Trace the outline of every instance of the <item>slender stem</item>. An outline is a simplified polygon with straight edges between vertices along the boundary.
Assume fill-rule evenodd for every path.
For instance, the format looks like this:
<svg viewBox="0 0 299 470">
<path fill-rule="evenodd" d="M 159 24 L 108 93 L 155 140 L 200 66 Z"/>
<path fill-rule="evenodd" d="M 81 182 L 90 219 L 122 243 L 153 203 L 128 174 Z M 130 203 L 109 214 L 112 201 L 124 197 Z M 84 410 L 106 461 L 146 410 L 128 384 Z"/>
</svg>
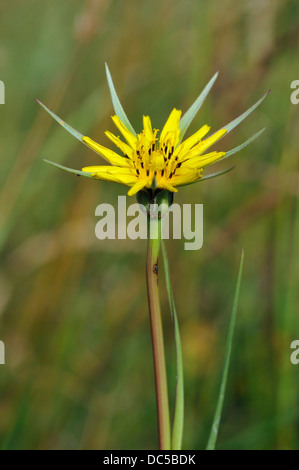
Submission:
<svg viewBox="0 0 299 470">
<path fill-rule="evenodd" d="M 171 450 L 171 444 L 170 421 L 167 382 L 162 322 L 160 306 L 158 286 L 158 260 L 160 241 L 160 230 L 161 224 L 159 219 L 155 219 L 148 216 L 148 232 L 147 261 L 146 270 L 149 310 L 150 316 L 152 340 L 154 364 L 156 393 L 158 421 L 159 439 L 159 446 L 160 450 Z"/>
</svg>

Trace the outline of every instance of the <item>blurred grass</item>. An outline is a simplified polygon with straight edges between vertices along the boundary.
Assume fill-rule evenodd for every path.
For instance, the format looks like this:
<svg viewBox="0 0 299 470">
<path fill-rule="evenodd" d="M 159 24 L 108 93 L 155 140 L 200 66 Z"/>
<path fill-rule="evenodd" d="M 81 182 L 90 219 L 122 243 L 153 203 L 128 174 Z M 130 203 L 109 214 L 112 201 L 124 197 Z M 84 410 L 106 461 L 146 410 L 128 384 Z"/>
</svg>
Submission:
<svg viewBox="0 0 299 470">
<path fill-rule="evenodd" d="M 186 411 L 184 448 L 204 448 L 215 407 L 231 305 L 240 247 L 246 254 L 235 341 L 218 444 L 219 448 L 254 449 L 298 449 L 298 371 L 289 361 L 291 340 L 298 339 L 299 323 L 297 312 L 299 272 L 298 253 L 298 142 L 299 109 L 290 103 L 290 82 L 298 77 L 298 1 L 286 0 L 160 1 L 73 0 L 44 2 L 2 0 L 0 7 L 0 78 L 6 85 L 6 104 L 0 107 L 1 144 L 0 205 L 1 250 L 0 291 L 0 338 L 6 345 L 6 365 L 0 367 L 1 447 L 12 449 L 117 449 L 155 448 L 156 444 L 156 422 L 152 358 L 144 277 L 145 244 L 141 241 L 99 241 L 94 237 L 95 207 L 101 202 L 115 203 L 118 195 L 127 193 L 124 187 L 72 177 L 44 164 L 43 157 L 76 168 L 95 163 L 97 157 L 58 126 L 33 100 L 36 96 L 78 130 L 106 144 L 105 129 L 113 130 L 110 118 L 112 111 L 103 64 L 107 60 L 122 102 L 133 127 L 140 129 L 142 114 L 149 114 L 158 129 L 174 106 L 186 110 L 217 69 L 220 76 L 189 132 L 206 122 L 216 130 L 249 107 L 270 87 L 273 92 L 252 116 L 220 143 L 227 149 L 237 145 L 266 125 L 267 129 L 260 139 L 231 159 L 238 167 L 224 177 L 184 188 L 177 196 L 177 203 L 204 203 L 204 247 L 198 252 L 183 251 L 183 242 L 168 242 L 169 260 L 181 329 L 186 387 Z M 174 385 L 175 360 L 171 321 L 164 291 L 163 302 L 170 382 Z"/>
</svg>

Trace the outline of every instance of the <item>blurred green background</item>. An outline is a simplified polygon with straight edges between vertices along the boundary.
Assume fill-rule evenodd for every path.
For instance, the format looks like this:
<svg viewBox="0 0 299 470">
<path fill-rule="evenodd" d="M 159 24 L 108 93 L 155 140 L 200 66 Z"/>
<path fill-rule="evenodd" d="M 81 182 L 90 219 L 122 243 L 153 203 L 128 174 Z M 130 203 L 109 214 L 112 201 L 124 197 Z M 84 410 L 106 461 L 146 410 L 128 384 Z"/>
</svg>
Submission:
<svg viewBox="0 0 299 470">
<path fill-rule="evenodd" d="M 290 364 L 290 342 L 299 338 L 298 293 L 299 271 L 298 142 L 299 108 L 290 103 L 290 83 L 298 78 L 299 3 L 295 0 L 206 1 L 182 0 L 73 0 L 42 2 L 35 0 L 0 1 L 0 79 L 5 82 L 6 104 L 0 106 L 1 204 L 0 338 L 6 346 L 6 364 L 0 366 L 0 442 L 2 449 L 152 449 L 157 447 L 156 416 L 152 355 L 145 283 L 145 241 L 98 241 L 94 234 L 96 206 L 102 202 L 116 204 L 117 195 L 126 195 L 126 186 L 77 178 L 44 163 L 43 157 L 73 168 L 98 164 L 100 158 L 71 136 L 34 102 L 35 96 L 78 130 L 109 146 L 103 131 L 114 129 L 110 117 L 113 112 L 105 76 L 104 64 L 107 60 L 120 98 L 135 129 L 140 131 L 142 114 L 150 114 L 154 126 L 160 129 L 173 106 L 185 111 L 217 70 L 219 77 L 190 131 L 208 122 L 214 131 L 236 117 L 270 88 L 272 92 L 252 115 L 220 143 L 224 151 L 238 145 L 264 126 L 268 128 L 258 140 L 230 160 L 237 168 L 220 178 L 186 187 L 178 192 L 176 203 L 204 203 L 204 245 L 200 251 L 184 251 L 183 241 L 167 242 L 183 345 L 186 390 L 185 449 L 205 448 L 216 403 L 241 249 L 245 249 L 245 262 L 233 351 L 218 448 L 231 449 L 299 449 L 299 366 Z M 161 292 L 170 389 L 172 400 L 175 381 L 175 358 L 172 327 L 162 275 Z"/>
</svg>

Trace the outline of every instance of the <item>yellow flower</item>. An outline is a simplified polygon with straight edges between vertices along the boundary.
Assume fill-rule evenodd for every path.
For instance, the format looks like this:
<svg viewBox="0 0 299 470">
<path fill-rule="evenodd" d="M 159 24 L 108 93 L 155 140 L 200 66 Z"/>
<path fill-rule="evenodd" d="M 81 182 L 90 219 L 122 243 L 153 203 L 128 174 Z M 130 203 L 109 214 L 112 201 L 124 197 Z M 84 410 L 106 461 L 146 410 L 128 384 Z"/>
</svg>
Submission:
<svg viewBox="0 0 299 470">
<path fill-rule="evenodd" d="M 85 167 L 81 170 L 90 174 L 95 178 L 122 183 L 131 187 L 128 193 L 131 197 L 144 188 L 165 189 L 177 193 L 177 187 L 195 182 L 202 177 L 202 169 L 223 157 L 226 152 L 214 152 L 205 153 L 207 149 L 225 134 L 226 130 L 222 129 L 209 137 L 204 139 L 211 128 L 205 125 L 189 138 L 180 143 L 180 125 L 181 111 L 173 109 L 160 134 L 157 129 L 152 129 L 151 121 L 148 116 L 143 116 L 143 131 L 136 136 L 127 129 L 118 116 L 113 116 L 112 120 L 122 135 L 126 142 L 107 131 L 106 136 L 122 151 L 123 157 L 85 136 L 82 138 L 83 142 L 107 160 L 113 166 L 91 166 Z"/>
<path fill-rule="evenodd" d="M 106 65 L 106 74 L 113 104 L 116 115 L 111 118 L 125 140 L 125 142 L 107 130 L 106 136 L 119 148 L 123 156 L 97 143 L 90 138 L 80 133 L 56 115 L 38 100 L 36 100 L 52 117 L 72 135 L 104 158 L 111 165 L 83 167 L 82 171 L 69 168 L 47 160 L 51 164 L 66 171 L 90 178 L 116 182 L 131 186 L 127 194 L 131 196 L 145 189 L 158 190 L 166 190 L 172 193 L 177 192 L 177 187 L 189 184 L 223 174 L 231 169 L 203 176 L 203 169 L 208 166 L 241 150 L 255 140 L 265 130 L 262 129 L 242 144 L 226 152 L 220 152 L 214 151 L 206 153 L 210 147 L 238 125 L 258 107 L 267 95 L 269 91 L 244 113 L 216 132 L 207 137 L 210 127 L 205 125 L 189 138 L 183 140 L 184 134 L 200 108 L 218 76 L 217 72 L 182 118 L 180 110 L 173 109 L 160 134 L 157 129 L 153 129 L 149 116 L 143 116 L 143 129 L 141 133 L 137 134 L 130 123 L 122 107 L 116 92 L 107 64 Z"/>
</svg>

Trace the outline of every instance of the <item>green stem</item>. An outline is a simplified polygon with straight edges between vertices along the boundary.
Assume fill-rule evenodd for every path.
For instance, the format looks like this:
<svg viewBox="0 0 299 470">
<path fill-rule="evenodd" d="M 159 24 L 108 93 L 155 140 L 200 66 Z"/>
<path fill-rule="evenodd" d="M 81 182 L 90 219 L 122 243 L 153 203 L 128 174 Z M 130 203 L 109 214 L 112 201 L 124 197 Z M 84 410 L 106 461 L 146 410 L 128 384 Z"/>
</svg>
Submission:
<svg viewBox="0 0 299 470">
<path fill-rule="evenodd" d="M 158 254 L 159 256 L 161 221 L 152 217 L 148 216 L 148 234 L 147 257 L 146 271 L 149 309 L 150 316 L 152 340 L 154 364 L 156 393 L 158 421 L 159 441 L 159 446 L 160 450 L 171 450 L 171 445 L 170 421 L 167 382 L 162 321 L 159 297 L 158 282 Z"/>
</svg>

